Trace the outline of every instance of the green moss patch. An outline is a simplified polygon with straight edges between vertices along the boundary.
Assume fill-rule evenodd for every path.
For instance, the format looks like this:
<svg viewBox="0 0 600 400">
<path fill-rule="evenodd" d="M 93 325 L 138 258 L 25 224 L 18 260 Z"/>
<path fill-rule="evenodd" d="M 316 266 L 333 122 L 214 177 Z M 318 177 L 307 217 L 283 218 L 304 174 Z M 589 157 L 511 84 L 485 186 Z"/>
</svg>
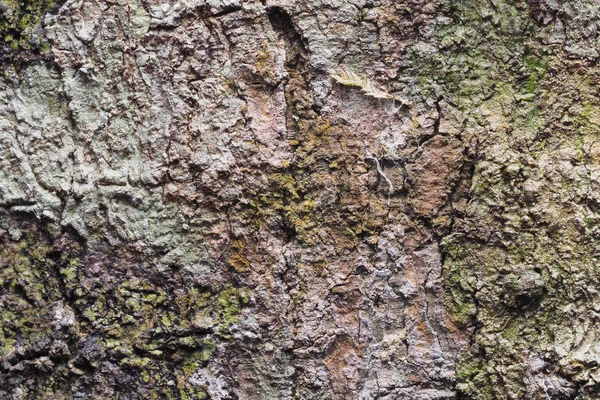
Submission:
<svg viewBox="0 0 600 400">
<path fill-rule="evenodd" d="M 44 35 L 43 28 L 43 20 L 45 15 L 55 10 L 62 1 L 46 0 L 0 0 L 0 44 L 3 44 L 4 50 L 41 52 L 49 50 L 49 45 Z"/>
</svg>

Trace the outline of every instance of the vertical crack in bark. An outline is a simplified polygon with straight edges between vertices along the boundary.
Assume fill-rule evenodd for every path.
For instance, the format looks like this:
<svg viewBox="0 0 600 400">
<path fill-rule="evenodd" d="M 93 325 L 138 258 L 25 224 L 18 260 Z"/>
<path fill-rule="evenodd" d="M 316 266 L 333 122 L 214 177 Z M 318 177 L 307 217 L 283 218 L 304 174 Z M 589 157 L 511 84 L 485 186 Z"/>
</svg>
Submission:
<svg viewBox="0 0 600 400">
<path fill-rule="evenodd" d="M 279 40 L 283 41 L 286 56 L 285 67 L 288 75 L 282 84 L 284 85 L 284 93 L 287 105 L 286 112 L 286 116 L 287 140 L 293 140 L 298 138 L 301 134 L 298 124 L 299 120 L 314 117 L 308 112 L 313 105 L 307 101 L 310 97 L 309 81 L 310 77 L 307 67 L 307 51 L 305 47 L 301 36 L 296 29 L 290 15 L 281 7 L 274 6 L 268 9 L 268 17 L 272 27 L 278 36 Z"/>
</svg>

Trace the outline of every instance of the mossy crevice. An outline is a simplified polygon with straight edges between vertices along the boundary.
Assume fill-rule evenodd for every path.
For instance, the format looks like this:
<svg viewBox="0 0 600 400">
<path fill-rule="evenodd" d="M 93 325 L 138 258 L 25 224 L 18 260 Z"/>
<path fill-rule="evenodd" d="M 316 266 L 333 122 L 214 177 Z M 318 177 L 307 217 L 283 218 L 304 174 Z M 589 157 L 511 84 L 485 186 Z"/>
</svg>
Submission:
<svg viewBox="0 0 600 400">
<path fill-rule="evenodd" d="M 125 266 L 111 269 L 109 265 L 117 265 L 108 259 L 102 260 L 86 255 L 84 245 L 75 237 L 49 224 L 15 221 L 12 236 L 21 236 L 15 240 L 6 232 L 0 236 L 3 245 L 0 251 L 0 314 L 4 321 L 0 328 L 0 367 L 11 382 L 5 389 L 12 390 L 28 377 L 20 372 L 24 370 L 45 374 L 40 387 L 49 393 L 74 394 L 60 384 L 67 378 L 73 382 L 73 389 L 82 384 L 90 384 L 96 377 L 95 373 L 108 363 L 114 367 L 114 379 L 127 376 L 135 381 L 132 390 L 152 398 L 153 383 L 173 381 L 175 386 L 154 393 L 155 398 L 166 398 L 168 392 L 177 398 L 201 398 L 206 395 L 206 388 L 190 379 L 198 369 L 207 366 L 214 352 L 234 340 L 231 331 L 250 302 L 249 290 L 228 285 L 211 290 L 198 287 L 186 287 L 170 278 L 166 280 L 140 273 L 133 260 Z M 105 273 L 97 274 L 94 265 L 106 266 Z M 31 391 L 30 396 L 42 396 Z"/>
<path fill-rule="evenodd" d="M 5 62 L 18 59 L 25 59 L 32 60 L 43 56 L 49 52 L 50 44 L 45 36 L 43 28 L 44 17 L 48 14 L 56 11 L 65 0 L 0 0 L 0 61 Z"/>
</svg>

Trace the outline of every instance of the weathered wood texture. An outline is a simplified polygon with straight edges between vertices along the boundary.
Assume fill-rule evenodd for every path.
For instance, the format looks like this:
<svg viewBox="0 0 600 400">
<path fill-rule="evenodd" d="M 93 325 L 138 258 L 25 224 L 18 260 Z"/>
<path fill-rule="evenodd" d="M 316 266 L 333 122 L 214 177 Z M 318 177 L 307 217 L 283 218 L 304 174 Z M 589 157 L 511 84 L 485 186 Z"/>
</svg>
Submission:
<svg viewBox="0 0 600 400">
<path fill-rule="evenodd" d="M 595 399 L 600 378 L 599 281 L 600 193 L 599 0 L 303 0 L 70 0 L 65 2 L 0 0 L 0 260 L 0 398 L 5 399 L 468 399 Z"/>
</svg>

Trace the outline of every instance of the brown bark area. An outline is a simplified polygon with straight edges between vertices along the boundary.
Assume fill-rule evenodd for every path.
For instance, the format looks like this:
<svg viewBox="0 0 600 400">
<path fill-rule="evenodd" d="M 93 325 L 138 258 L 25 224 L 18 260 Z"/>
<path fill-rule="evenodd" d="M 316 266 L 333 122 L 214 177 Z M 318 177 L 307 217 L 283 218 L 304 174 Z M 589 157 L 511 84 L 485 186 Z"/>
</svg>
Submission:
<svg viewBox="0 0 600 400">
<path fill-rule="evenodd" d="M 9 399 L 454 399 L 595 398 L 597 357 L 594 329 L 596 214 L 597 57 L 595 0 L 567 3 L 546 1 L 288 0 L 68 1 L 57 8 L 46 5 L 36 10 L 44 16 L 33 48 L 17 48 L 5 38 L 2 60 L 5 72 L 0 85 L 0 304 L 0 396 Z M 7 21 L 16 22 L 15 4 L 0 0 Z M 24 28 L 19 38 L 33 38 L 34 29 Z M 569 327 L 576 310 L 580 329 Z"/>
</svg>

